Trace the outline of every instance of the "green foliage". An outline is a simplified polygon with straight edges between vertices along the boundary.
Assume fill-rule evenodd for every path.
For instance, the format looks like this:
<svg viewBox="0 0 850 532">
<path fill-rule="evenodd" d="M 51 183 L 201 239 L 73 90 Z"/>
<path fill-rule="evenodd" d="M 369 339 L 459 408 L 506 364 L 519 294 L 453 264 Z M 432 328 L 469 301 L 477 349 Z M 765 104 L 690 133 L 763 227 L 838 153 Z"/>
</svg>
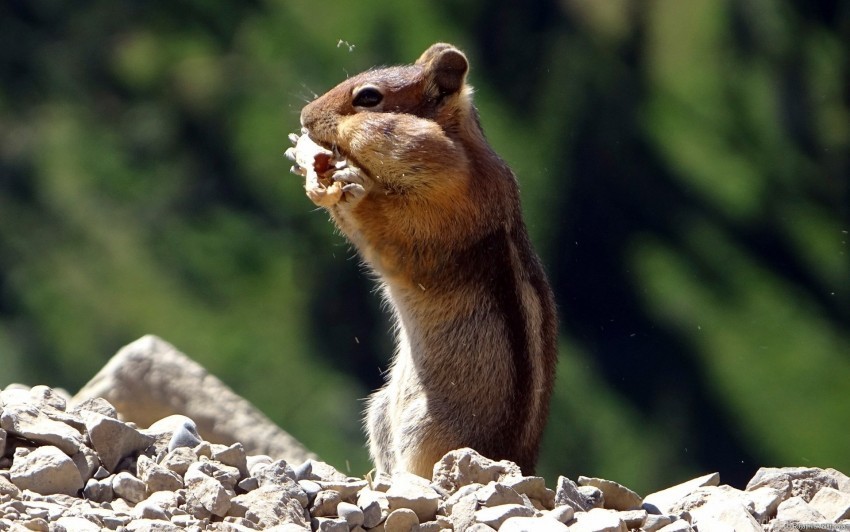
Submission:
<svg viewBox="0 0 850 532">
<path fill-rule="evenodd" d="M 161 335 L 214 372 L 325 459 L 358 475 L 369 470 L 360 423 L 361 398 L 378 385 L 392 348 L 388 319 L 350 248 L 306 198 L 282 155 L 303 104 L 347 76 L 375 65 L 413 61 L 432 41 L 453 41 L 467 51 L 472 63 L 471 79 L 488 138 L 519 175 L 528 226 L 552 278 L 562 317 L 561 365 L 540 466 L 542 474 L 604 475 L 644 491 L 705 470 L 720 470 L 725 482 L 742 483 L 758 465 L 823 465 L 849 470 L 850 294 L 850 97 L 850 9 L 846 3 L 696 1 L 622 2 L 391 2 L 116 2 L 31 0 L 0 5 L 0 386 L 18 380 L 77 389 L 120 347 L 147 332 Z"/>
</svg>

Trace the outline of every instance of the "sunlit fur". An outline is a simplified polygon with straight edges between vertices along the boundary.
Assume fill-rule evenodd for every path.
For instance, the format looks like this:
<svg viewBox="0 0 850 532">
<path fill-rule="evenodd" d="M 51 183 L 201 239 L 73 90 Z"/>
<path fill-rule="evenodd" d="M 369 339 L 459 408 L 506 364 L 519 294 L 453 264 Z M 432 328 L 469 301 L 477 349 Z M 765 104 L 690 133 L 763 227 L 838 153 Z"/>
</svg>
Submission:
<svg viewBox="0 0 850 532">
<path fill-rule="evenodd" d="M 434 44 L 415 64 L 367 71 L 345 81 L 305 107 L 300 118 L 314 140 L 337 150 L 364 173 L 366 195 L 329 207 L 331 217 L 378 276 L 395 318 L 397 345 L 386 384 L 369 398 L 366 419 L 371 457 L 380 471 L 404 470 L 430 478 L 434 463 L 449 450 L 469 446 L 492 458 L 516 461 L 527 475 L 533 472 L 548 410 L 556 363 L 556 316 L 552 294 L 542 268 L 531 247 L 521 214 L 517 181 L 511 170 L 492 150 L 482 132 L 472 100 L 472 88 L 466 84 L 467 58 L 450 44 Z M 359 88 L 367 84 L 381 90 L 384 99 L 373 108 L 355 107 L 351 100 Z"/>
</svg>

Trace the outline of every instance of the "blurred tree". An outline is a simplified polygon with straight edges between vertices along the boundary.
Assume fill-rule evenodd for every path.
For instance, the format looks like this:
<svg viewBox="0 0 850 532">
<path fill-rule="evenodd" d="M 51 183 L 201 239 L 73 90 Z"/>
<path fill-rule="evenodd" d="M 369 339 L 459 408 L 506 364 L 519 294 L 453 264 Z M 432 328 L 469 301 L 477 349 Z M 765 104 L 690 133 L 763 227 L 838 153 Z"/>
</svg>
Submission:
<svg viewBox="0 0 850 532">
<path fill-rule="evenodd" d="M 346 10 L 331 2 L 168 2 L 11 0 L 0 5 L 0 334 L 1 386 L 16 380 L 77 389 L 122 345 L 149 331 L 164 337 L 209 368 L 322 456 L 357 475 L 368 469 L 359 420 L 362 397 L 378 385 L 392 349 L 389 321 L 350 248 L 305 198 L 282 155 L 302 105 L 346 76 L 377 64 L 409 62 L 434 40 L 454 41 L 470 55 L 476 96 L 488 138 L 520 175 L 527 221 L 552 278 L 562 317 L 562 357 L 541 473 L 607 476 L 644 491 L 708 469 L 720 471 L 724 481 L 740 485 L 760 465 L 823 465 L 848 471 L 850 348 L 850 4 L 838 1 L 586 1 L 386 3 L 365 0 Z"/>
</svg>

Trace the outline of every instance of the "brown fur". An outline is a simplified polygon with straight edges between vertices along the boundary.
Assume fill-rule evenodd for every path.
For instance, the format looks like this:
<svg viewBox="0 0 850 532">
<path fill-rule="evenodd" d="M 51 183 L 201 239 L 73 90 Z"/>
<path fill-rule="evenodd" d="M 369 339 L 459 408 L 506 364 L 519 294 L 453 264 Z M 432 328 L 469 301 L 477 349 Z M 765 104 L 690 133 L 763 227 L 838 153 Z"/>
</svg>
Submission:
<svg viewBox="0 0 850 532">
<path fill-rule="evenodd" d="M 363 195 L 348 194 L 329 210 L 336 224 L 378 275 L 396 318 L 398 343 L 387 384 L 370 397 L 366 420 L 372 458 L 379 470 L 390 472 L 402 469 L 430 478 L 433 464 L 449 450 L 469 446 L 492 458 L 513 460 L 529 475 L 533 472 L 546 419 L 555 371 L 557 330 L 554 302 L 545 274 L 533 251 L 521 215 L 517 181 L 511 170 L 492 150 L 482 132 L 466 78 L 468 66 L 465 56 L 450 44 L 434 44 L 412 65 L 367 71 L 345 81 L 302 109 L 301 122 L 315 142 L 337 149 L 361 173 Z M 383 96 L 379 104 L 354 106 L 363 87 L 372 87 Z"/>
</svg>

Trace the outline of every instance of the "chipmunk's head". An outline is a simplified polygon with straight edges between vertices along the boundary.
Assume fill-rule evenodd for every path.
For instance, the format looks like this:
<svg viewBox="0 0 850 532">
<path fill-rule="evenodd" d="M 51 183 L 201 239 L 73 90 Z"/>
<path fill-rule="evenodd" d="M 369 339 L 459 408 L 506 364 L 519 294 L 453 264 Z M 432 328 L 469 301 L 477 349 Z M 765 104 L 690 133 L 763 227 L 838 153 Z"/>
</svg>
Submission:
<svg viewBox="0 0 850 532">
<path fill-rule="evenodd" d="M 450 136 L 470 122 L 468 115 L 474 111 L 471 99 L 472 89 L 465 82 L 469 66 L 466 56 L 451 44 L 439 43 L 428 48 L 414 64 L 370 70 L 348 79 L 307 105 L 301 112 L 301 123 L 313 140 L 328 147 L 346 144 L 340 141 L 346 132 L 376 113 L 390 113 L 398 115 L 409 115 L 435 122 Z"/>
</svg>

